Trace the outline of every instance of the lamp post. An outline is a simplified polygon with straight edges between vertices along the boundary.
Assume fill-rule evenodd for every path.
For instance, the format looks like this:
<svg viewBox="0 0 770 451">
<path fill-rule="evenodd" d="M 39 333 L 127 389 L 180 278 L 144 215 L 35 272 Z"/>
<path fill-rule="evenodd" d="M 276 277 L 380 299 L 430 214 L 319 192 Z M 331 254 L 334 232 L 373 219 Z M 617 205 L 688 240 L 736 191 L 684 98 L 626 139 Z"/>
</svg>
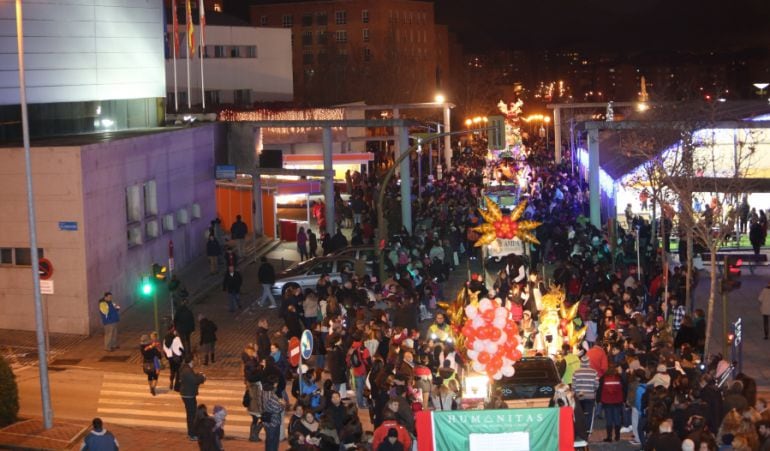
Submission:
<svg viewBox="0 0 770 451">
<path fill-rule="evenodd" d="M 444 163 L 447 171 L 451 171 L 451 163 L 452 153 L 450 133 L 451 133 L 451 128 L 450 105 L 446 102 L 446 98 L 441 94 L 437 94 L 435 97 L 435 103 L 443 105 L 444 139 Z"/>
<path fill-rule="evenodd" d="M 770 86 L 770 83 L 762 82 L 758 83 L 753 83 L 753 86 L 758 89 L 757 93 L 760 97 L 764 97 L 767 87 Z"/>
<path fill-rule="evenodd" d="M 44 326 L 43 308 L 40 285 L 39 262 L 36 228 L 36 221 L 34 195 L 32 179 L 31 158 L 26 89 L 24 57 L 23 13 L 21 0 L 16 0 L 16 23 L 19 77 L 19 90 L 21 110 L 21 120 L 25 160 L 28 224 L 30 240 L 30 247 L 36 332 L 36 339 L 38 352 L 39 372 L 43 420 L 44 429 L 51 429 L 53 425 L 53 413 L 50 395 L 50 390 L 48 372 L 48 351 Z"/>
</svg>

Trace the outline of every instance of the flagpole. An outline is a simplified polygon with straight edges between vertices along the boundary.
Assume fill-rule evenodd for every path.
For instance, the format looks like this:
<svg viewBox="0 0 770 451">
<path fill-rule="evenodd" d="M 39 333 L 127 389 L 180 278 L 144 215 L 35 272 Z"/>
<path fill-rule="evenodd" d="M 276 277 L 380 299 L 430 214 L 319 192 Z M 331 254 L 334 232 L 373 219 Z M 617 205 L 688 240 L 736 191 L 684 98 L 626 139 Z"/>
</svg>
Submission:
<svg viewBox="0 0 770 451">
<path fill-rule="evenodd" d="M 191 90 L 190 67 L 190 59 L 192 56 L 190 51 L 189 38 L 189 33 L 186 33 L 187 49 L 186 67 L 187 83 L 187 92 L 188 90 L 187 96 L 188 110 L 191 109 Z"/>
<path fill-rule="evenodd" d="M 203 62 L 205 55 L 204 26 L 205 26 L 204 0 L 199 0 L 199 16 L 200 38 L 199 46 L 200 56 L 199 60 L 200 60 L 201 89 L 202 99 L 202 109 L 205 111 L 206 104 L 205 99 L 205 92 L 204 73 Z"/>
<path fill-rule="evenodd" d="M 176 49 L 175 40 L 178 39 L 177 33 L 173 29 L 172 25 L 173 40 L 172 38 L 173 56 L 173 66 L 174 88 L 174 92 L 175 112 L 178 112 L 178 96 L 177 75 L 177 64 L 176 66 L 177 58 L 177 54 Z"/>
</svg>

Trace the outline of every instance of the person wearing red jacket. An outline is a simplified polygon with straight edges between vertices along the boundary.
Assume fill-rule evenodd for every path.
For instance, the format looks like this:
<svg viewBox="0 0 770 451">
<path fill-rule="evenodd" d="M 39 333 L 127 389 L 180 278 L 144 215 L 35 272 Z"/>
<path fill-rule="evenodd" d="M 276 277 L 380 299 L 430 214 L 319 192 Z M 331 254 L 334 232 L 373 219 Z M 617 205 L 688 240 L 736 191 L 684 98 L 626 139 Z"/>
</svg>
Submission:
<svg viewBox="0 0 770 451">
<path fill-rule="evenodd" d="M 372 449 L 377 450 L 380 444 L 386 440 L 390 429 L 392 428 L 396 430 L 398 435 L 398 442 L 404 445 L 404 449 L 408 450 L 411 449 L 412 443 L 412 439 L 406 428 L 400 424 L 394 419 L 393 414 L 386 409 L 384 415 L 386 419 L 374 432 L 372 442 Z"/>
<path fill-rule="evenodd" d="M 351 371 L 355 381 L 355 388 L 357 403 L 360 409 L 366 408 L 364 396 L 364 388 L 368 370 L 371 366 L 371 357 L 369 351 L 363 344 L 363 338 L 361 332 L 357 331 L 353 337 L 353 342 L 347 353 L 346 362 Z"/>
<path fill-rule="evenodd" d="M 608 358 L 606 352 L 602 346 L 601 339 L 595 343 L 595 345 L 588 350 L 586 354 L 589 359 L 590 365 L 597 373 L 600 378 L 604 375 L 608 368 Z"/>
<path fill-rule="evenodd" d="M 622 407 L 626 391 L 622 379 L 618 373 L 617 368 L 614 364 L 609 367 L 604 375 L 600 379 L 600 385 L 599 389 L 600 397 L 599 401 L 603 406 L 606 424 L 606 435 L 605 442 L 613 442 L 612 435 L 613 429 L 615 434 L 615 441 L 620 441 L 620 431 L 622 423 Z"/>
</svg>

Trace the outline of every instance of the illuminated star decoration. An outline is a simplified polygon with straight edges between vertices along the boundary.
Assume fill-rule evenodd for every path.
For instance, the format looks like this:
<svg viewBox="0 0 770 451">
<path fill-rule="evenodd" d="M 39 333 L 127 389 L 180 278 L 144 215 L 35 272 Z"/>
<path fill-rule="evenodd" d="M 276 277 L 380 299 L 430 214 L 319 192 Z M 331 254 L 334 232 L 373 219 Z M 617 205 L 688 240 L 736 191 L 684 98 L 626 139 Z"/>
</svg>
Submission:
<svg viewBox="0 0 770 451">
<path fill-rule="evenodd" d="M 515 207 L 510 215 L 506 216 L 503 215 L 498 205 L 485 195 L 487 210 L 479 208 L 479 212 L 486 223 L 472 229 L 482 235 L 475 243 L 474 247 L 480 247 L 492 243 L 498 238 L 505 239 L 512 239 L 515 237 L 525 242 L 540 244 L 539 240 L 535 236 L 532 231 L 539 226 L 541 222 L 526 220 L 519 220 L 526 208 L 527 203 L 526 200 L 522 201 Z"/>
</svg>

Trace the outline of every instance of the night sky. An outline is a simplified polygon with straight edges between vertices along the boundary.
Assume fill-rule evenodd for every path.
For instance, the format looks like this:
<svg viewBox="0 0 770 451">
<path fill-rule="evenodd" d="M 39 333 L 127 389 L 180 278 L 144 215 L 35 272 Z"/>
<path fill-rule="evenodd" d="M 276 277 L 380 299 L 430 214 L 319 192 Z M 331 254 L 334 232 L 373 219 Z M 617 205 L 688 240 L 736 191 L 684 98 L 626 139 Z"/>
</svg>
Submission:
<svg viewBox="0 0 770 451">
<path fill-rule="evenodd" d="M 460 41 L 468 50 L 475 51 L 492 48 L 505 49 L 649 50 L 665 50 L 720 51 L 750 48 L 770 48 L 770 0 L 568 0 L 435 0 L 437 21 L 448 24 L 460 37 Z"/>
</svg>

